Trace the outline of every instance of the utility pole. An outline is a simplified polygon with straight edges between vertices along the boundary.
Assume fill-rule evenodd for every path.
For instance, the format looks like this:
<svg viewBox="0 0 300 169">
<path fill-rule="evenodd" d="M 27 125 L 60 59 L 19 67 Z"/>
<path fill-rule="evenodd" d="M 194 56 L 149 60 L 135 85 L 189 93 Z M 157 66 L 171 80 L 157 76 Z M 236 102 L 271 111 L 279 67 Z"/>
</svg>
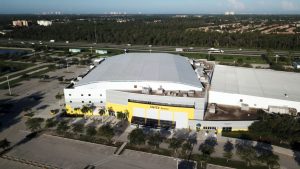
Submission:
<svg viewBox="0 0 300 169">
<path fill-rule="evenodd" d="M 7 79 L 8 86 L 9 92 L 10 97 L 12 95 L 9 81 L 8 76 L 7 77 L 6 75 Z"/>
<path fill-rule="evenodd" d="M 67 65 L 67 72 L 69 72 L 69 68 L 68 67 L 69 67 L 68 64 L 68 60 L 66 60 Z"/>
<path fill-rule="evenodd" d="M 94 21 L 94 33 L 95 39 L 95 43 L 97 43 L 97 39 L 96 28 L 96 21 Z"/>
<path fill-rule="evenodd" d="M 150 47 L 149 52 L 151 53 L 152 50 L 151 49 L 152 45 L 149 45 L 149 49 Z"/>
<path fill-rule="evenodd" d="M 276 60 L 276 64 L 277 63 L 279 55 L 275 55 Z"/>
</svg>

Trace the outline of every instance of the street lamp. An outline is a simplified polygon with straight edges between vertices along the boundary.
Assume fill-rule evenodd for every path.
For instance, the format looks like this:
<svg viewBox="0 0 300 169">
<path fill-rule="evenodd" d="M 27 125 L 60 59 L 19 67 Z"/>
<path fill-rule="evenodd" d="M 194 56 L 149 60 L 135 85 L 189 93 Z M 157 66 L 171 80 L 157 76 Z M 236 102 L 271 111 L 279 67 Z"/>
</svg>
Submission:
<svg viewBox="0 0 300 169">
<path fill-rule="evenodd" d="M 6 75 L 7 79 L 8 86 L 9 92 L 10 97 L 12 95 L 10 87 L 10 85 L 9 81 L 8 76 L 7 77 Z"/>
<path fill-rule="evenodd" d="M 280 56 L 279 55 L 275 55 L 276 61 L 277 64 L 278 59 Z"/>
<path fill-rule="evenodd" d="M 152 50 L 151 49 L 152 45 L 149 45 L 149 49 L 150 47 L 149 52 L 151 53 Z"/>
<path fill-rule="evenodd" d="M 32 51 L 34 55 L 35 58 L 35 50 L 32 50 Z"/>
<path fill-rule="evenodd" d="M 67 72 L 69 72 L 69 70 L 68 59 L 66 59 Z"/>
<path fill-rule="evenodd" d="M 208 56 L 209 54 L 208 60 L 210 60 L 211 51 L 208 51 Z"/>
</svg>

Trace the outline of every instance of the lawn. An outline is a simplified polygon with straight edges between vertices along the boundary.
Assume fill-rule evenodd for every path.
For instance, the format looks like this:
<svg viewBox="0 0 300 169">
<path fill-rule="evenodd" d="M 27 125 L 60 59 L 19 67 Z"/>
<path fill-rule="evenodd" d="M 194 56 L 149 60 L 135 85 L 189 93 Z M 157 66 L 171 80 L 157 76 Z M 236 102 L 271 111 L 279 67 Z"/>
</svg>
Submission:
<svg viewBox="0 0 300 169">
<path fill-rule="evenodd" d="M 34 64 L 32 63 L 26 63 L 11 61 L 0 61 L 0 76 L 2 76 L 6 74 L 11 73 L 25 69 L 29 67 L 34 66 Z"/>
<path fill-rule="evenodd" d="M 54 69 L 50 66 L 52 65 L 43 65 L 45 66 L 41 66 L 28 71 L 23 72 L 16 75 L 14 77 L 22 75 L 23 76 L 19 78 L 14 80 L 10 80 L 9 83 L 10 81 L 10 86 L 11 88 L 15 87 L 22 84 L 19 82 L 21 82 L 25 80 L 27 80 L 31 78 L 39 78 L 41 75 L 53 70 Z M 48 69 L 44 70 L 28 75 L 25 74 L 31 72 L 32 72 L 36 70 L 44 68 L 44 67 L 48 67 Z M 3 89 L 8 89 L 8 84 L 6 83 L 4 83 L 0 85 L 0 90 Z M 5 78 L 1 78 L 3 79 L 0 79 L 1 80 L 3 81 L 7 79 Z"/>
<path fill-rule="evenodd" d="M 263 60 L 260 56 L 256 56 L 238 55 L 233 55 L 215 54 L 211 54 L 209 59 L 209 55 L 208 54 L 192 53 L 182 53 L 184 54 L 180 54 L 183 56 L 196 59 L 208 59 L 215 61 L 227 63 L 233 63 L 237 61 L 237 60 L 241 60 L 244 62 L 242 63 L 255 64 L 266 64 L 265 60 Z"/>
</svg>

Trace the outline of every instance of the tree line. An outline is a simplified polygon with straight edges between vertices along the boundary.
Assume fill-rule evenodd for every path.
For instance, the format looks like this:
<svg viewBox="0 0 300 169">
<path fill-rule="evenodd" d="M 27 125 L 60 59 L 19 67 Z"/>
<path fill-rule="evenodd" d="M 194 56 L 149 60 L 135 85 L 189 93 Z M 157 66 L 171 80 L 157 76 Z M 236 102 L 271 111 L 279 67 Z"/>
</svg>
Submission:
<svg viewBox="0 0 300 169">
<path fill-rule="evenodd" d="M 63 23 L 56 23 L 49 27 L 32 26 L 27 28 L 20 28 L 14 29 L 14 31 L 5 35 L 8 38 L 24 39 L 45 40 L 55 39 L 57 41 L 81 41 L 101 43 L 128 44 L 161 45 L 199 46 L 216 47 L 232 47 L 251 48 L 274 49 L 295 50 L 300 48 L 300 35 L 298 34 L 292 35 L 262 34 L 258 32 L 238 33 L 201 32 L 203 31 L 188 28 L 195 28 L 206 25 L 211 22 L 213 22 L 217 18 L 210 19 L 206 18 L 202 19 L 176 18 L 169 17 L 167 18 L 162 18 L 160 22 L 156 23 L 152 20 L 148 18 L 131 20 L 125 23 L 118 23 L 113 19 L 108 19 L 84 21 L 75 20 Z"/>
</svg>

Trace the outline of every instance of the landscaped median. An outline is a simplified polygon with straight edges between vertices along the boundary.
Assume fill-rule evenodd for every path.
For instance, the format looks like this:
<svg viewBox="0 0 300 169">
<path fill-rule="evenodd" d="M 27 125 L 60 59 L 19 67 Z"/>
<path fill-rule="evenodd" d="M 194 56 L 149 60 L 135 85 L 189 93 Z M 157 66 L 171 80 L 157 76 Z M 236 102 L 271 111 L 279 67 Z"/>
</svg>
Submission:
<svg viewBox="0 0 300 169">
<path fill-rule="evenodd" d="M 269 167 L 274 168 L 278 166 L 278 157 L 271 152 L 265 152 L 266 157 L 270 157 L 276 161 L 264 158 L 267 161 L 259 161 L 260 158 L 264 157 L 264 154 L 259 154 L 252 145 L 242 141 L 240 142 L 225 144 L 230 146 L 230 149 L 224 147 L 224 152 L 227 152 L 226 157 L 224 154 L 224 158 L 220 158 L 212 157 L 212 155 L 215 151 L 215 146 L 218 146 L 216 138 L 212 137 L 207 137 L 205 141 L 201 143 L 198 149 L 198 153 L 195 151 L 194 146 L 198 146 L 196 137 L 198 135 L 188 130 L 176 130 L 173 134 L 171 139 L 169 138 L 170 134 L 157 130 L 149 130 L 141 128 L 134 128 L 128 135 L 128 143 L 123 150 L 127 149 L 173 157 L 188 161 L 192 160 L 197 162 L 197 168 L 206 168 L 207 164 L 213 164 L 242 169 L 252 168 L 257 169 L 265 169 Z M 84 122 L 73 119 L 74 118 L 61 117 L 57 119 L 56 118 L 48 119 L 44 122 L 44 120 L 39 118 L 29 118 L 26 123 L 27 128 L 34 132 L 41 130 L 48 135 L 63 137 L 69 139 L 77 140 L 110 146 L 116 147 L 120 148 L 123 143 L 116 141 L 118 137 L 124 134 L 125 130 L 118 131 L 118 125 L 114 125 L 109 123 L 102 124 L 98 129 L 96 124 L 86 126 Z M 233 154 L 232 150 L 236 148 L 237 154 L 243 161 L 236 161 L 231 159 Z M 119 121 L 121 122 L 128 123 L 125 119 Z M 122 150 L 121 152 L 118 154 L 122 154 Z"/>
<path fill-rule="evenodd" d="M 31 78 L 39 78 L 41 74 L 42 75 L 46 73 L 55 69 L 53 64 L 48 64 L 50 65 L 44 65 L 37 67 L 34 68 L 29 70 L 23 71 L 19 73 L 14 74 L 10 76 L 9 75 L 9 79 L 10 87 L 13 87 L 18 86 L 21 81 L 30 79 Z M 7 89 L 8 87 L 7 81 L 7 77 L 3 77 L 1 78 L 0 79 L 0 89 Z"/>
</svg>

